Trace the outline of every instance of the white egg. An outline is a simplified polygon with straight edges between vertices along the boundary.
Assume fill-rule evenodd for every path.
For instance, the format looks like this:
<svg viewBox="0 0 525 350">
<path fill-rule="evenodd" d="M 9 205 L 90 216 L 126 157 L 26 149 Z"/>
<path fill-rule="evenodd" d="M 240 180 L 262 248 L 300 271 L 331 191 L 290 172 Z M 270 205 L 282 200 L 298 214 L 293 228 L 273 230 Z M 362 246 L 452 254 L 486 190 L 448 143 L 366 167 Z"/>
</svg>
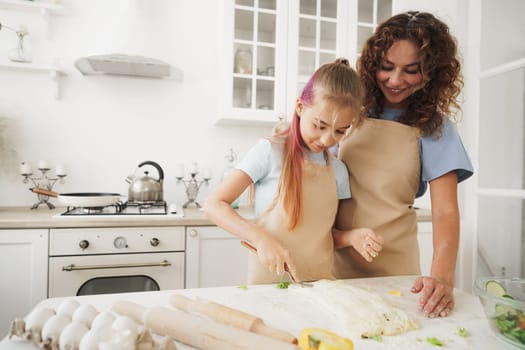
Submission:
<svg viewBox="0 0 525 350">
<path fill-rule="evenodd" d="M 61 315 L 57 314 L 48 319 L 44 326 L 42 330 L 42 340 L 46 341 L 47 339 L 53 343 L 58 343 L 60 335 L 63 330 L 71 321 L 70 317 L 65 315 Z"/>
<path fill-rule="evenodd" d="M 110 327 L 116 318 L 114 314 L 108 311 L 104 311 L 100 313 L 94 318 L 94 319 L 91 325 L 91 329 L 97 329 L 101 328 Z"/>
<path fill-rule="evenodd" d="M 55 315 L 55 310 L 45 307 L 37 307 L 25 318 L 25 327 L 27 331 L 35 331 L 39 333 L 48 319 Z"/>
<path fill-rule="evenodd" d="M 96 309 L 91 305 L 89 304 L 83 304 L 77 308 L 73 314 L 72 319 L 74 321 L 82 322 L 83 323 L 89 328 L 95 317 L 96 317 L 97 313 Z"/>
<path fill-rule="evenodd" d="M 138 332 L 138 326 L 136 322 L 129 317 L 125 316 L 118 316 L 112 324 L 112 329 L 116 331 L 124 331 L 129 330 L 130 334 L 133 339 L 136 339 Z"/>
<path fill-rule="evenodd" d="M 84 323 L 73 321 L 65 327 L 60 335 L 59 342 L 59 349 L 76 349 L 78 348 L 82 338 L 88 331 L 87 327 Z"/>
<path fill-rule="evenodd" d="M 61 303 L 57 309 L 57 314 L 66 315 L 70 317 L 71 318 L 76 309 L 80 306 L 79 302 L 74 299 L 67 299 Z"/>
<path fill-rule="evenodd" d="M 79 345 L 79 350 L 99 350 L 99 344 L 104 340 L 110 337 L 112 330 L 109 328 L 101 329 L 103 328 L 95 329 L 92 328 L 83 336 Z"/>
</svg>

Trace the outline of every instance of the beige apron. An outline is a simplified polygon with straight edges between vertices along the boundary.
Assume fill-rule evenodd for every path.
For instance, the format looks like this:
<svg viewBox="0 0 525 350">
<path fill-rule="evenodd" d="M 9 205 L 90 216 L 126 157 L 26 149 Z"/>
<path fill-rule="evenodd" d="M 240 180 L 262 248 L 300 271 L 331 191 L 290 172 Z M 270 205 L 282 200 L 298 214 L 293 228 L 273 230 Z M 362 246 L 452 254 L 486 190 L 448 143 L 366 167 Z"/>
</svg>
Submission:
<svg viewBox="0 0 525 350">
<path fill-rule="evenodd" d="M 272 203 L 258 219 L 257 224 L 263 227 L 270 233 L 277 237 L 283 246 L 287 247 L 296 266 L 296 276 L 298 280 L 335 279 L 332 273 L 334 256 L 333 254 L 334 248 L 332 234 L 332 228 L 334 224 L 338 205 L 338 200 L 335 176 L 329 159 L 327 159 L 327 166 L 320 165 L 310 161 L 305 161 L 302 183 L 303 207 L 302 222 L 294 229 L 288 232 L 286 217 L 281 201 L 276 196 Z M 256 254 L 249 254 L 248 284 L 276 283 L 282 280 L 290 281 L 287 275 L 279 276 L 271 272 L 261 264 Z"/>
<path fill-rule="evenodd" d="M 420 274 L 419 252 L 416 215 L 412 205 L 419 187 L 420 173 L 419 129 L 396 122 L 369 118 L 361 127 L 356 129 L 341 143 L 339 157 L 349 168 L 352 199 L 345 201 L 340 205 L 336 221 L 336 228 L 343 229 L 362 227 L 371 228 L 385 239 L 382 251 L 370 264 L 352 247 L 338 249 L 335 254 L 334 271 L 336 278 L 351 278 L 395 275 Z"/>
</svg>

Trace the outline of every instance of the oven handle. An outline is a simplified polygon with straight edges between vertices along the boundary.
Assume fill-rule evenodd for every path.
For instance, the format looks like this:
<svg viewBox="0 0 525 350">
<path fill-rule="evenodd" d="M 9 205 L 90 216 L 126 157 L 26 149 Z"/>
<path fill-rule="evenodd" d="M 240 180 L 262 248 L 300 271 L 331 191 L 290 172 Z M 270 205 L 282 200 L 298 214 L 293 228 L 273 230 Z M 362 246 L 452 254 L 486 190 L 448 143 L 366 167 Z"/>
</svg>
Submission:
<svg viewBox="0 0 525 350">
<path fill-rule="evenodd" d="M 62 267 L 62 271 L 66 271 L 85 270 L 106 269 L 125 268 L 151 267 L 165 267 L 173 265 L 169 261 L 165 260 L 159 263 L 155 262 L 151 263 L 127 264 L 119 264 L 97 265 L 91 265 L 77 266 L 74 264 L 67 265 Z"/>
</svg>

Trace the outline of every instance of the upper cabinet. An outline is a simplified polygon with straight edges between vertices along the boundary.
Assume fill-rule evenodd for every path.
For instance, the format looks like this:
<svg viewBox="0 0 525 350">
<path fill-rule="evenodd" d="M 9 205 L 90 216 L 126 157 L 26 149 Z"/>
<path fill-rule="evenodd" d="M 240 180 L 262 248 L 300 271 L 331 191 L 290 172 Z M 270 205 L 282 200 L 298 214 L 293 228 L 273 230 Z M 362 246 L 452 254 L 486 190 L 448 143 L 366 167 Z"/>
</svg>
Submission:
<svg viewBox="0 0 525 350">
<path fill-rule="evenodd" d="M 338 57 L 346 57 L 354 64 L 358 51 L 358 35 L 363 27 L 371 33 L 378 19 L 391 14 L 392 8 L 391 1 L 365 0 L 291 0 L 287 1 L 265 0 L 227 0 L 226 4 L 225 17 L 225 66 L 223 107 L 217 124 L 254 125 L 275 125 L 279 119 L 290 120 L 293 112 L 295 101 L 311 75 L 320 65 L 332 61 Z"/>
</svg>

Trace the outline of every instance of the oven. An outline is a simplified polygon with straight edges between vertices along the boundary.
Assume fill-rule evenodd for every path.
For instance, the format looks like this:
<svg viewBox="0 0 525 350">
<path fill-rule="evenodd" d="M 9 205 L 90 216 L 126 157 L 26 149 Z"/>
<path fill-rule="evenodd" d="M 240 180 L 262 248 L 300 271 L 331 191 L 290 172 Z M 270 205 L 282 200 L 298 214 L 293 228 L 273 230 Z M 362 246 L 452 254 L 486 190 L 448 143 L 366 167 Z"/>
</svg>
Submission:
<svg viewBox="0 0 525 350">
<path fill-rule="evenodd" d="M 184 288 L 185 254 L 185 234 L 183 225 L 173 227 L 85 228 L 63 229 L 50 229 L 48 297 L 55 297 L 113 293 L 152 291 Z"/>
</svg>

